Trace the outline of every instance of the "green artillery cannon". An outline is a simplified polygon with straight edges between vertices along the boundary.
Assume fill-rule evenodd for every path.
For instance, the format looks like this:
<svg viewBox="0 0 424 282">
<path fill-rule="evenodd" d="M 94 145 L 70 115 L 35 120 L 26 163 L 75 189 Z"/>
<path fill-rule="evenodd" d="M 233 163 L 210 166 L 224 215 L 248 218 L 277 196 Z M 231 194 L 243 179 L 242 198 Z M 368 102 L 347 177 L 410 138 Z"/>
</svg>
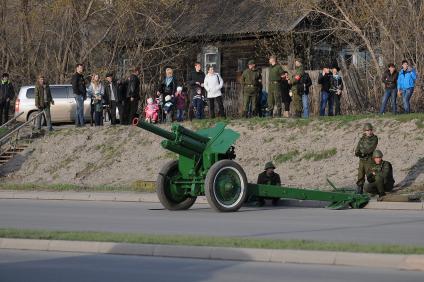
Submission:
<svg viewBox="0 0 424 282">
<path fill-rule="evenodd" d="M 338 209 L 349 207 L 356 208 L 362 208 L 368 203 L 369 199 L 367 195 L 358 195 L 351 191 L 341 191 L 329 192 L 270 185 L 261 185 L 248 183 L 246 175 L 242 167 L 234 161 L 236 157 L 233 145 L 240 135 L 236 132 L 226 128 L 224 123 L 217 123 L 215 127 L 199 130 L 195 132 L 176 124 L 172 125 L 172 133 L 159 127 L 140 120 L 135 124 L 139 127 L 165 138 L 161 143 L 162 147 L 179 155 L 179 159 L 166 164 L 159 173 L 156 184 L 158 197 L 162 205 L 168 210 L 183 210 L 188 209 L 195 203 L 197 196 L 206 196 L 207 200 L 211 207 L 217 211 L 224 212 L 237 211 L 245 202 L 248 197 L 254 196 L 272 198 L 281 198 L 326 201 L 331 203 L 327 208 Z"/>
</svg>

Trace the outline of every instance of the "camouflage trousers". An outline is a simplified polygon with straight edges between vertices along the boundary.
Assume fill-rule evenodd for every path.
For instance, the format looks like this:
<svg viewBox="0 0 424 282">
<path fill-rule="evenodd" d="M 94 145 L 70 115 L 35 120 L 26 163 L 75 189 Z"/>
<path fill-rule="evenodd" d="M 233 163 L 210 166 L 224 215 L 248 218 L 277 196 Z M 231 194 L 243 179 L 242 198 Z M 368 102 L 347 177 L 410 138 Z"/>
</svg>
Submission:
<svg viewBox="0 0 424 282">
<path fill-rule="evenodd" d="M 373 160 L 371 158 L 369 159 L 360 159 L 359 163 L 358 172 L 358 176 L 356 184 L 359 186 L 363 186 L 365 182 L 365 178 L 370 168 L 373 164 Z"/>
<path fill-rule="evenodd" d="M 248 87 L 244 89 L 243 94 L 243 108 L 246 114 L 250 112 L 255 113 L 256 113 L 257 105 L 258 91 L 256 87 Z"/>
<path fill-rule="evenodd" d="M 391 192 L 393 189 L 393 183 L 384 183 L 384 179 L 381 177 L 376 177 L 374 182 L 370 183 L 365 186 L 365 192 L 372 194 L 376 194 L 380 195 L 380 196 L 385 194 L 385 192 Z"/>
<path fill-rule="evenodd" d="M 274 110 L 275 105 L 277 109 L 277 116 L 281 116 L 282 102 L 282 98 L 280 84 L 279 82 L 275 82 L 271 81 L 269 86 L 268 101 L 268 110 L 273 116 Z"/>
<path fill-rule="evenodd" d="M 301 116 L 303 109 L 302 102 L 302 98 L 297 92 L 293 92 L 292 103 L 294 110 L 296 118 L 297 117 L 301 117 Z"/>
</svg>

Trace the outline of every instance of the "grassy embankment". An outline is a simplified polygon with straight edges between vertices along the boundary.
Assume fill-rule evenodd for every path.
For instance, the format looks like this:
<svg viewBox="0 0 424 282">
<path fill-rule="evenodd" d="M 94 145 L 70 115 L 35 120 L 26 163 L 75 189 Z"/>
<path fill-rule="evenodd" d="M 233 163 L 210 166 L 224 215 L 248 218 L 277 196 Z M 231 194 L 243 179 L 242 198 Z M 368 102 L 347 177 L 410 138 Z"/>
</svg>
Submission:
<svg viewBox="0 0 424 282">
<path fill-rule="evenodd" d="M 424 113 L 416 113 L 407 115 L 394 115 L 390 114 L 382 115 L 376 115 L 372 114 L 366 115 L 352 115 L 329 117 L 315 117 L 308 119 L 291 119 L 279 118 L 275 119 L 267 118 L 262 118 L 240 119 L 230 120 L 226 119 L 222 120 L 212 120 L 208 119 L 202 120 L 196 120 L 192 122 L 187 122 L 183 125 L 196 129 L 213 126 L 215 122 L 222 121 L 230 125 L 242 125 L 247 127 L 252 130 L 256 127 L 267 128 L 292 128 L 303 127 L 311 125 L 326 125 L 328 124 L 335 125 L 339 128 L 348 128 L 353 122 L 357 122 L 363 120 L 370 120 L 376 122 L 391 120 L 396 121 L 401 123 L 414 121 L 417 127 L 421 129 L 424 128 Z M 37 191 L 55 191 L 62 192 L 66 191 L 85 192 L 155 192 L 154 182 L 136 181 L 130 185 L 124 186 L 92 186 L 90 187 L 71 184 L 34 184 L 30 183 L 24 184 L 0 183 L 0 190 Z M 295 160 L 299 160 L 303 159 L 311 161 L 318 161 L 330 158 L 338 153 L 335 147 L 321 151 L 308 151 L 302 153 L 296 150 L 290 151 L 274 156 L 273 160 L 278 164 Z M 52 133 L 58 135 L 63 134 L 68 135 L 73 133 L 72 129 L 68 129 L 63 131 L 59 130 Z M 175 154 L 170 151 L 168 158 L 176 158 Z M 265 139 L 264 142 L 272 142 L 272 140 Z"/>
</svg>

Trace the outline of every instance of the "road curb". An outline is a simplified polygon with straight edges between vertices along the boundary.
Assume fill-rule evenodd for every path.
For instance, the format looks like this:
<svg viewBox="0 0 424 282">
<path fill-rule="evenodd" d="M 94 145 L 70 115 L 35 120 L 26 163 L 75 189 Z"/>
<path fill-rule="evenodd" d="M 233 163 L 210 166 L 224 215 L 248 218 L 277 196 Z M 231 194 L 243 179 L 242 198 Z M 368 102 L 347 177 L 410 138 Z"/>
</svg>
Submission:
<svg viewBox="0 0 424 282">
<path fill-rule="evenodd" d="M 159 201 L 155 193 L 142 193 L 116 192 L 53 192 L 33 191 L 29 192 L 25 191 L 0 191 L 0 199 L 20 199 L 43 200 L 59 200 L 82 201 L 96 201 L 129 202 L 143 202 L 158 203 Z M 424 210 L 424 202 L 383 202 L 371 201 L 364 209 L 383 210 Z M 315 208 L 324 207 L 329 203 L 320 201 L 303 201 L 299 200 L 281 199 L 281 206 Z M 207 201 L 205 197 L 198 197 L 196 203 L 199 204 L 207 204 Z"/>
<path fill-rule="evenodd" d="M 20 239 L 0 238 L 0 249 L 52 251 L 103 254 L 128 255 L 163 257 L 172 257 L 217 260 L 284 263 L 309 264 L 379 268 L 402 270 L 424 271 L 424 255 L 400 255 L 365 253 L 333 252 L 323 251 L 283 250 L 216 247 L 163 245 L 137 244 L 102 242 L 74 241 L 50 240 Z"/>
</svg>

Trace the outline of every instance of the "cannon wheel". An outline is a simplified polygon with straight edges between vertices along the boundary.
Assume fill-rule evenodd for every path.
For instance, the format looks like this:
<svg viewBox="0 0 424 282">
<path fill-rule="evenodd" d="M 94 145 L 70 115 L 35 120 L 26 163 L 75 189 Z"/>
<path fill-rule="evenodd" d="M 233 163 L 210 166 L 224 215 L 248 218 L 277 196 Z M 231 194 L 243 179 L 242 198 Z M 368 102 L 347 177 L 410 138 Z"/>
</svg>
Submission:
<svg viewBox="0 0 424 282">
<path fill-rule="evenodd" d="M 195 202 L 197 197 L 190 197 L 179 191 L 179 189 L 170 183 L 170 179 L 174 176 L 178 175 L 178 161 L 173 160 L 169 162 L 163 166 L 158 176 L 156 184 L 156 192 L 159 199 L 161 203 L 166 209 L 171 210 L 185 210 L 190 208 Z"/>
<path fill-rule="evenodd" d="M 242 206 L 245 201 L 247 193 L 247 186 L 248 184 L 245 172 L 239 164 L 231 160 L 221 160 L 212 165 L 206 176 L 205 183 L 205 192 L 208 202 L 213 209 L 222 212 L 230 212 L 237 211 Z"/>
</svg>

